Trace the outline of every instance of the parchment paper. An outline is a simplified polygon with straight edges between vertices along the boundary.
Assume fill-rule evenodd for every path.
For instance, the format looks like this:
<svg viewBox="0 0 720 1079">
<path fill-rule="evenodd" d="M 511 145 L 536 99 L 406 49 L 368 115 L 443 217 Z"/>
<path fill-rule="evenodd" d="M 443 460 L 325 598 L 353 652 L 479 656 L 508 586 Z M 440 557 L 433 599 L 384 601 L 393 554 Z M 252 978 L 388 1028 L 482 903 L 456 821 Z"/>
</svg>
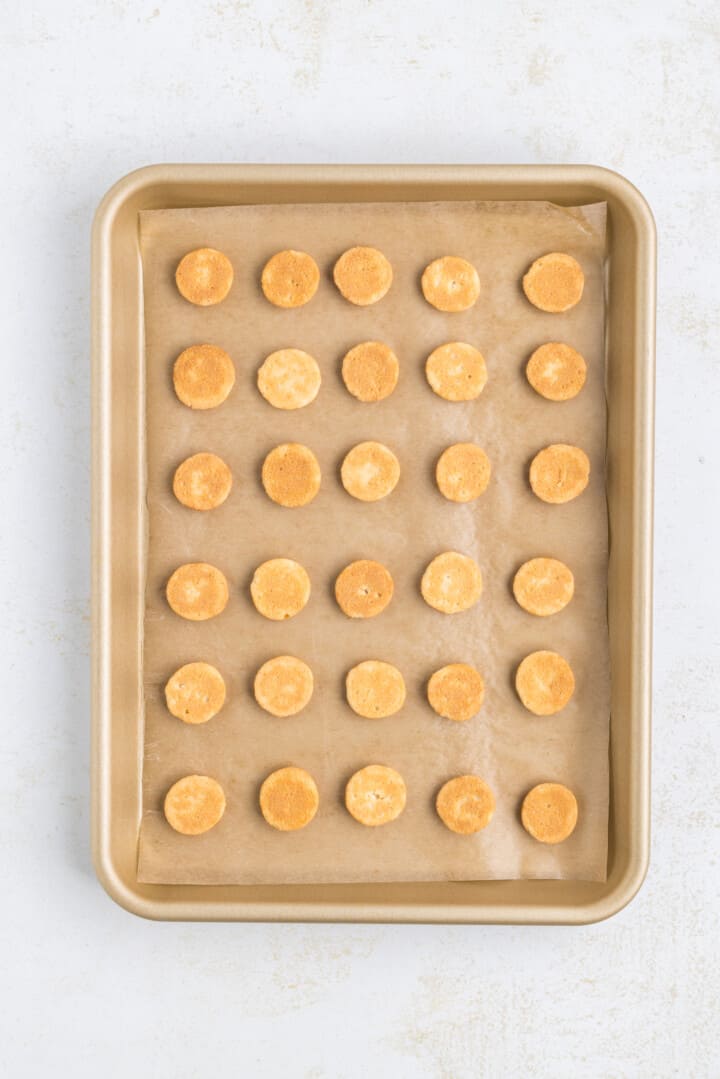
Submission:
<svg viewBox="0 0 720 1079">
<path fill-rule="evenodd" d="M 145 743 L 138 879 L 163 883 L 252 883 L 552 878 L 603 880 L 606 873 L 608 806 L 609 659 L 606 614 L 607 526 L 605 492 L 604 297 L 605 205 L 568 209 L 541 203 L 450 202 L 252 206 L 143 212 L 140 221 L 146 331 L 148 559 L 144 643 Z M 234 359 L 238 381 L 228 401 L 216 410 L 195 413 L 176 400 L 170 380 L 174 359 L 188 344 L 220 344 Z M 306 409 L 282 413 L 263 401 L 255 386 L 256 369 L 271 350 L 296 346 L 316 356 L 324 378 L 318 399 Z M 304 831 L 282 834 L 266 825 L 257 806 L 258 787 L 271 770 L 292 763 L 310 770 L 321 792 L 319 815 Z M 311 506 L 285 509 L 267 500 L 258 478 L 263 457 L 275 444 L 292 440 L 310 445 L 322 465 L 323 487 Z M 578 683 L 572 702 L 556 717 L 537 718 L 523 708 L 514 691 L 514 669 L 527 652 L 555 649 L 570 661 Z M 347 777 L 367 763 L 390 764 L 405 777 L 408 808 L 393 824 L 371 830 L 356 823 L 344 809 L 342 794 Z M 484 596 L 471 611 L 447 617 L 426 606 L 418 590 L 425 564 L 446 548 L 473 555 L 484 573 Z M 166 711 L 162 687 L 178 665 L 201 658 L 218 666 L 228 684 L 228 702 L 220 715 L 203 726 L 186 726 Z M 257 564 L 276 555 L 298 559 L 312 576 L 312 598 L 302 614 L 284 623 L 269 622 L 254 610 L 248 585 Z M 161 802 L 171 783 L 189 772 L 217 777 L 227 793 L 227 812 L 217 828 L 200 837 L 179 836 L 165 823 Z M 251 682 L 262 661 L 284 652 L 300 656 L 313 668 L 317 688 L 309 706 L 295 718 L 275 719 L 255 705 Z M 582 302 L 566 315 L 543 314 L 525 301 L 519 282 L 532 259 L 557 249 L 578 258 L 587 278 Z M 593 467 L 585 494 L 565 506 L 545 505 L 532 494 L 527 482 L 528 462 L 539 449 L 556 441 L 583 446 Z M 490 377 L 479 400 L 448 404 L 432 393 L 424 377 L 424 360 L 434 347 L 451 340 L 465 340 L 482 349 Z M 231 586 L 230 604 L 220 617 L 204 623 L 185 622 L 167 607 L 165 581 L 180 563 L 203 560 L 221 567 Z M 521 562 L 538 554 L 559 557 L 576 573 L 576 597 L 565 611 L 548 619 L 534 618 L 515 605 L 511 580 Z M 387 660 L 403 671 L 408 691 L 406 707 L 395 717 L 370 722 L 355 715 L 344 700 L 344 677 L 349 668 L 366 657 Z M 573 837 L 557 847 L 541 845 L 524 833 L 518 807 L 528 788 L 545 779 L 569 784 L 579 799 L 579 822 Z M 339 374 L 346 349 L 370 338 L 389 342 L 402 364 L 397 391 L 380 404 L 362 404 L 346 393 Z M 449 833 L 434 813 L 434 796 L 447 778 L 469 772 L 483 776 L 495 792 L 498 807 L 489 828 L 471 838 Z M 338 468 L 347 449 L 368 438 L 389 444 L 401 461 L 402 479 L 390 498 L 366 505 L 345 494 Z M 388 296 L 374 306 L 358 309 L 342 299 L 331 281 L 332 264 L 342 251 L 355 244 L 377 245 L 391 261 L 396 279 Z M 578 347 L 588 362 L 587 386 L 575 401 L 551 404 L 534 393 L 523 374 L 532 349 L 553 339 Z M 259 273 L 270 254 L 288 247 L 312 252 L 322 270 L 320 289 L 309 305 L 291 311 L 273 308 L 259 292 Z M 371 621 L 348 620 L 335 604 L 332 585 L 340 568 L 361 557 L 380 560 L 393 574 L 396 595 L 386 612 Z M 235 484 L 229 502 L 208 514 L 191 511 L 174 501 L 171 473 L 184 457 L 203 450 L 215 451 L 232 466 Z M 486 699 L 479 716 L 462 725 L 438 718 L 426 703 L 425 686 L 431 672 L 452 661 L 470 661 L 485 675 Z M 172 274 L 183 253 L 200 246 L 218 247 L 232 259 L 236 278 L 228 300 L 212 308 L 194 307 L 179 297 Z M 460 254 L 477 266 L 484 291 L 469 312 L 445 315 L 426 305 L 418 284 L 426 263 L 442 254 Z M 441 450 L 456 441 L 477 441 L 494 464 L 489 490 L 467 506 L 449 503 L 435 489 L 434 467 Z"/>
</svg>

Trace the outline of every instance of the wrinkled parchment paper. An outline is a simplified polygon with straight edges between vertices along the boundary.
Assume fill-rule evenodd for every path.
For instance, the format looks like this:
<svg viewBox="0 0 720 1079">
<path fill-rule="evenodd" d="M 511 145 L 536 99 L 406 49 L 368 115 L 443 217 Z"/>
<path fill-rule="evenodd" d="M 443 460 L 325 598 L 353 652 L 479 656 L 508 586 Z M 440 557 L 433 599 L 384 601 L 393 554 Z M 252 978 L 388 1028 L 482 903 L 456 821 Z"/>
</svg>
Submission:
<svg viewBox="0 0 720 1079">
<path fill-rule="evenodd" d="M 608 805 L 609 664 L 606 616 L 607 521 L 604 488 L 604 205 L 567 209 L 543 203 L 434 203 L 269 205 L 143 212 L 140 222 L 146 332 L 148 553 L 144 656 L 145 730 L 139 880 L 158 883 L 254 883 L 553 878 L 603 880 L 606 872 Z M 224 347 L 236 363 L 237 383 L 228 401 L 216 410 L 195 413 L 176 400 L 170 376 L 175 358 L 187 345 L 208 342 Z M 271 350 L 298 346 L 316 356 L 324 379 L 316 402 L 302 410 L 281 413 L 265 402 L 255 387 L 256 370 Z M 317 454 L 323 473 L 322 490 L 311 506 L 281 509 L 265 497 L 258 476 L 265 453 L 284 440 L 306 443 Z M 258 813 L 258 788 L 268 772 L 291 763 L 309 769 L 321 792 L 319 815 L 305 831 L 274 832 Z M 564 654 L 575 671 L 577 686 L 573 701 L 556 717 L 537 718 L 524 709 L 513 690 L 514 671 L 527 652 L 548 648 Z M 345 812 L 342 795 L 347 777 L 367 763 L 389 764 L 405 776 L 408 804 L 400 819 L 382 828 L 364 829 Z M 425 605 L 418 582 L 429 559 L 449 548 L 474 556 L 484 575 L 484 595 L 471 611 L 447 617 Z M 254 610 L 248 585 L 257 564 L 276 555 L 298 559 L 312 576 L 312 598 L 302 614 L 284 623 L 269 622 Z M 579 444 L 589 454 L 593 472 L 587 492 L 567 505 L 549 506 L 535 498 L 527 483 L 528 463 L 537 450 L 555 441 Z M 185 726 L 165 710 L 163 686 L 178 665 L 206 659 L 222 670 L 229 700 L 220 715 L 204 726 Z M 227 793 L 227 812 L 217 828 L 199 838 L 178 836 L 165 822 L 161 802 L 171 783 L 189 772 L 217 777 Z M 451 339 L 471 342 L 485 354 L 490 379 L 479 400 L 458 405 L 434 396 L 423 375 L 429 351 Z M 178 564 L 206 560 L 225 571 L 232 597 L 223 615 L 204 623 L 185 622 L 167 607 L 163 585 Z M 519 282 L 532 259 L 557 249 L 578 258 L 587 277 L 582 303 L 562 316 L 539 312 L 525 300 Z M 512 599 L 511 580 L 521 562 L 538 555 L 558 556 L 576 573 L 576 597 L 564 612 L 545 620 L 526 614 Z M 310 705 L 295 718 L 275 719 L 255 705 L 253 675 L 264 660 L 284 652 L 302 657 L 313 669 L 317 686 Z M 404 673 L 409 696 L 400 715 L 375 721 L 358 718 L 344 700 L 344 677 L 349 667 L 369 657 L 390 661 Z M 534 347 L 554 339 L 578 347 L 588 362 L 588 383 L 578 399 L 560 405 L 540 399 L 524 380 L 524 364 Z M 560 780 L 577 792 L 580 821 L 572 838 L 556 847 L 538 844 L 519 825 L 519 805 L 528 788 L 543 780 Z M 401 461 L 402 477 L 393 495 L 373 505 L 353 500 L 339 484 L 339 465 L 348 448 L 369 438 L 389 444 Z M 342 355 L 354 344 L 371 338 L 389 342 L 401 361 L 398 390 L 380 404 L 361 404 L 346 392 L 339 374 Z M 470 772 L 483 776 L 495 792 L 498 807 L 489 828 L 470 838 L 449 833 L 433 811 L 436 791 L 449 777 Z M 335 604 L 331 588 L 339 569 L 363 556 L 381 561 L 393 574 L 396 595 L 387 611 L 371 621 L 350 621 Z M 395 278 L 389 295 L 373 307 L 357 308 L 342 299 L 331 281 L 332 264 L 341 252 L 355 244 L 377 245 L 392 262 Z M 312 252 L 322 270 L 320 289 L 309 305 L 292 311 L 271 307 L 258 288 L 260 272 L 269 255 L 286 247 Z M 233 468 L 234 488 L 228 503 L 209 513 L 193 512 L 174 501 L 171 474 L 185 456 L 206 450 L 218 453 Z M 431 672 L 452 661 L 469 661 L 483 672 L 487 693 L 481 714 L 463 725 L 441 719 L 426 704 L 425 685 Z M 462 254 L 478 268 L 483 292 L 476 306 L 463 314 L 443 314 L 426 305 L 418 284 L 426 263 L 442 254 Z M 442 449 L 456 441 L 477 441 L 494 465 L 490 488 L 478 501 L 463 506 L 447 502 L 434 487 L 434 465 Z M 206 309 L 181 299 L 172 274 L 183 253 L 200 246 L 218 247 L 232 259 L 236 279 L 227 301 Z"/>
</svg>

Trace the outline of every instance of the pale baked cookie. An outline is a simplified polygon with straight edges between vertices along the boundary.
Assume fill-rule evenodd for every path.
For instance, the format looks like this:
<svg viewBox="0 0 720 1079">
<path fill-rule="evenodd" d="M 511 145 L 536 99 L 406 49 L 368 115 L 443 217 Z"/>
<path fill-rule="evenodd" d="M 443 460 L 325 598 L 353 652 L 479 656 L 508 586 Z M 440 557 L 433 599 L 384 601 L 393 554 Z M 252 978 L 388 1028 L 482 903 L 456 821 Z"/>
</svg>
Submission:
<svg viewBox="0 0 720 1079">
<path fill-rule="evenodd" d="M 487 827 L 491 820 L 495 809 L 495 800 L 492 790 L 482 779 L 473 775 L 463 775 L 451 779 L 444 784 L 438 793 L 436 800 L 436 809 L 439 816 L 448 829 L 458 834 L 467 835 L 476 833 Z"/>
<path fill-rule="evenodd" d="M 291 831 L 303 828 L 311 822 L 316 814 L 319 804 L 319 793 L 314 780 L 310 774 L 302 768 L 291 766 L 272 772 L 264 781 L 260 790 L 259 801 L 262 814 L 268 824 L 279 831 Z"/>
<path fill-rule="evenodd" d="M 314 685 L 313 673 L 308 665 L 294 656 L 282 655 L 266 661 L 259 669 L 254 680 L 254 693 L 256 701 L 264 710 L 277 717 L 289 717 L 298 714 L 309 702 L 312 696 Z"/>
<path fill-rule="evenodd" d="M 355 773 L 347 783 L 345 794 L 346 807 L 355 820 L 366 826 L 379 826 L 396 819 L 402 812 L 405 806 L 407 794 L 405 782 L 400 774 L 390 767 L 379 765 L 369 765 Z"/>
<path fill-rule="evenodd" d="M 371 618 L 380 614 L 388 605 L 392 599 L 394 588 L 393 580 L 387 569 L 378 562 L 370 560 L 359 560 L 350 564 L 338 575 L 335 585 L 335 596 L 338 604 L 345 614 L 352 618 Z"/>
<path fill-rule="evenodd" d="M 483 449 L 472 443 L 458 443 L 447 448 L 440 457 L 436 466 L 436 479 L 439 490 L 449 500 L 460 503 L 466 503 L 479 497 L 487 488 L 491 475 L 491 463 Z"/>
<path fill-rule="evenodd" d="M 320 278 L 319 270 L 315 261 L 308 253 L 292 250 L 284 250 L 272 256 L 263 269 L 261 277 L 261 286 L 264 294 L 270 303 L 281 308 L 296 308 L 309 302 L 316 293 Z"/>
<path fill-rule="evenodd" d="M 224 814 L 226 803 L 225 795 L 222 787 L 214 778 L 201 775 L 189 775 L 177 781 L 167 792 L 164 802 L 164 813 L 167 821 L 174 830 L 185 835 L 198 835 L 208 831 L 218 823 Z"/>
<path fill-rule="evenodd" d="M 518 604 L 529 613 L 542 617 L 546 617 L 557 613 L 564 609 L 574 596 L 574 578 L 570 569 L 562 562 L 556 559 L 544 557 L 539 557 L 530 560 L 522 565 L 515 574 L 513 585 L 513 593 Z"/>
<path fill-rule="evenodd" d="M 378 442 L 369 441 L 358 444 L 349 451 L 341 465 L 341 478 L 345 490 L 356 499 L 367 502 L 377 501 L 385 497 L 393 491 L 400 477 L 400 465 L 397 458 L 388 447 Z"/>
<path fill-rule="evenodd" d="M 421 583 L 422 596 L 429 605 L 440 612 L 448 614 L 457 613 L 468 609 L 478 602 L 482 592 L 482 576 L 479 568 L 472 558 L 457 552 L 442 552 L 430 562 L 423 575 Z"/>
<path fill-rule="evenodd" d="M 444 256 L 433 261 L 424 270 L 421 281 L 422 291 L 427 302 L 438 310 L 445 312 L 458 312 L 467 310 L 474 305 L 480 295 L 480 283 L 477 271 L 473 265 L 465 259 L 454 256 Z"/>
<path fill-rule="evenodd" d="M 572 698 L 575 687 L 575 679 L 571 667 L 563 657 L 552 651 L 543 650 L 529 654 L 520 664 L 517 670 L 515 680 L 517 693 L 524 706 L 535 715 L 540 716 L 554 715 L 562 710 Z"/>
<path fill-rule="evenodd" d="M 269 498 L 281 506 L 293 508 L 304 506 L 313 500 L 319 491 L 321 482 L 321 473 L 317 459 L 309 448 L 297 443 L 285 443 L 276 447 L 266 456 L 262 468 L 262 484 Z"/>
<path fill-rule="evenodd" d="M 207 511 L 219 506 L 228 498 L 232 485 L 232 474 L 230 468 L 220 457 L 208 452 L 202 452 L 188 458 L 177 467 L 173 481 L 173 491 L 178 501 L 189 508 L 201 511 Z"/>
<path fill-rule="evenodd" d="M 274 407 L 283 410 L 293 410 L 305 407 L 317 397 L 321 383 L 321 376 L 318 364 L 310 354 L 299 349 L 287 348 L 273 352 L 267 357 L 258 371 L 257 382 L 260 393 Z"/>
<path fill-rule="evenodd" d="M 348 391 L 359 400 L 366 403 L 379 401 L 391 395 L 397 385 L 399 374 L 399 365 L 397 357 L 387 344 L 376 341 L 367 341 L 359 344 L 348 351 L 343 360 L 342 369 L 342 377 Z"/>
<path fill-rule="evenodd" d="M 521 817 L 523 826 L 531 836 L 542 843 L 555 844 L 562 842 L 570 836 L 576 827 L 578 816 L 578 807 L 576 797 L 570 789 L 561 784 L 548 782 L 539 784 L 529 791 L 522 802 Z"/>
<path fill-rule="evenodd" d="M 567 503 L 581 494 L 588 485 L 590 473 L 590 462 L 584 451 L 574 445 L 560 444 L 553 444 L 540 451 L 531 462 L 529 473 L 530 484 L 536 496 L 547 503 L 556 504 Z"/>
<path fill-rule="evenodd" d="M 171 576 L 167 583 L 166 590 L 167 601 L 174 612 L 185 619 L 193 621 L 204 621 L 219 615 L 226 607 L 229 597 L 228 583 L 223 573 L 215 567 L 206 563 L 189 563 L 180 566 Z"/>
<path fill-rule="evenodd" d="M 175 362 L 173 372 L 173 381 L 176 394 L 181 402 L 193 409 L 205 410 L 217 407 L 225 401 L 234 386 L 235 372 L 233 363 L 229 355 L 221 348 L 207 344 L 189 346 L 180 354 Z"/>
<path fill-rule="evenodd" d="M 446 400 L 455 402 L 472 400 L 478 397 L 487 383 L 487 370 L 485 360 L 479 350 L 464 342 L 451 342 L 440 346 L 431 353 L 426 362 L 426 375 L 428 382 L 435 393 Z"/>
<path fill-rule="evenodd" d="M 375 303 L 384 297 L 391 287 L 393 276 L 391 264 L 383 254 L 375 248 L 359 246 L 350 249 L 343 253 L 335 264 L 333 274 L 335 284 L 345 299 L 358 306 L 367 306 Z"/>
<path fill-rule="evenodd" d="M 478 713 L 483 703 L 485 690 L 483 676 L 473 667 L 464 663 L 455 663 L 444 666 L 434 673 L 428 682 L 427 693 L 429 704 L 439 716 L 458 722 L 465 722 Z"/>
<path fill-rule="evenodd" d="M 384 718 L 394 715 L 403 707 L 406 697 L 406 689 L 402 673 L 390 663 L 374 660 L 367 660 L 353 667 L 348 673 L 346 679 L 346 693 L 348 703 L 356 714 L 369 719 Z"/>
<path fill-rule="evenodd" d="M 175 277 L 178 290 L 184 298 L 195 305 L 208 306 L 217 304 L 224 300 L 229 292 L 233 282 L 233 267 L 226 255 L 212 248 L 202 248 L 190 252 L 183 257 L 177 267 Z"/>
<path fill-rule="evenodd" d="M 535 260 L 523 278 L 523 289 L 528 300 L 536 307 L 543 311 L 553 313 L 561 313 L 570 309 L 578 303 L 582 297 L 584 285 L 584 276 L 581 266 L 573 257 L 564 253 L 551 252 Z"/>
<path fill-rule="evenodd" d="M 184 665 L 173 674 L 165 686 L 165 696 L 167 707 L 172 715 L 188 724 L 203 724 L 219 713 L 225 703 L 226 695 L 225 681 L 219 671 L 209 663 L 197 661 Z"/>
<path fill-rule="evenodd" d="M 569 345 L 557 342 L 550 342 L 539 347 L 531 354 L 526 367 L 526 375 L 529 383 L 537 393 L 548 400 L 557 402 L 569 400 L 577 396 L 585 384 L 587 368 L 583 356 Z"/>
<path fill-rule="evenodd" d="M 308 602 L 311 588 L 310 579 L 304 567 L 294 560 L 283 558 L 276 558 L 260 564 L 255 571 L 251 584 L 251 597 L 258 612 L 270 620 L 278 621 L 290 618 L 298 614 Z"/>
</svg>

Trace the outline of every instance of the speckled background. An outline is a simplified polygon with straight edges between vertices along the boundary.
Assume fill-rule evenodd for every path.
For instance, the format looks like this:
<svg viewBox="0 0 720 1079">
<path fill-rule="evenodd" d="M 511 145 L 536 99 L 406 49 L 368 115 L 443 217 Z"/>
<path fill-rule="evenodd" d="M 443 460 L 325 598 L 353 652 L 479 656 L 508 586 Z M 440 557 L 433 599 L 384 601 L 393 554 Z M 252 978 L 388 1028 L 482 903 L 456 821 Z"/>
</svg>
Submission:
<svg viewBox="0 0 720 1079">
<path fill-rule="evenodd" d="M 5 302 L 2 413 L 4 541 L 0 558 L 4 595 L 3 856 L 2 1070 L 23 1079 L 48 1072 L 85 1077 L 299 1076 L 303 1079 L 493 1079 L 526 1076 L 559 1079 L 716 1079 L 720 952 L 717 929 L 720 724 L 717 713 L 720 588 L 716 571 L 720 491 L 717 259 L 720 243 L 720 41 L 716 4 L 703 0 L 608 0 L 602 6 L 532 0 L 396 4 L 343 2 L 77 0 L 73 5 L 40 0 L 4 10 L 0 70 L 4 101 L 2 294 Z M 653 850 L 649 878 L 632 905 L 608 922 L 584 928 L 166 925 L 139 922 L 104 897 L 90 865 L 88 832 L 89 588 L 89 226 L 94 207 L 108 185 L 134 167 L 161 160 L 591 162 L 623 171 L 650 199 L 659 231 L 658 389 Z"/>
</svg>

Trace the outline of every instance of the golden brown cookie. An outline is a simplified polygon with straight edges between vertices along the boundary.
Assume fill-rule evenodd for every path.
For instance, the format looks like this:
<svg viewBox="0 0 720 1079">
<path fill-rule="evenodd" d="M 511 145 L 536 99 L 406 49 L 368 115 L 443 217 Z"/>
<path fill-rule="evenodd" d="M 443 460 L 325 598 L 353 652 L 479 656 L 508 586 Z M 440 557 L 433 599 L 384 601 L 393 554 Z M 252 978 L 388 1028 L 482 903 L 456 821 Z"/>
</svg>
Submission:
<svg viewBox="0 0 720 1079">
<path fill-rule="evenodd" d="M 464 342 L 451 342 L 438 347 L 431 353 L 426 362 L 426 375 L 428 382 L 435 393 L 446 400 L 455 402 L 472 400 L 478 397 L 487 383 L 487 370 L 484 357 L 476 348 Z"/>
<path fill-rule="evenodd" d="M 278 621 L 290 618 L 298 614 L 308 602 L 311 588 L 310 579 L 305 569 L 296 561 L 285 558 L 275 558 L 261 564 L 255 571 L 251 584 L 251 596 L 256 609 L 268 619 Z"/>
<path fill-rule="evenodd" d="M 373 827 L 385 824 L 397 818 L 405 807 L 407 794 L 405 782 L 400 774 L 390 767 L 379 765 L 369 765 L 355 773 L 347 783 L 345 794 L 346 807 L 355 820 L 364 825 Z"/>
<path fill-rule="evenodd" d="M 315 261 L 308 253 L 292 250 L 284 250 L 272 256 L 263 269 L 261 277 L 261 286 L 264 294 L 270 303 L 281 308 L 296 308 L 309 302 L 316 293 L 320 278 L 319 270 Z"/>
<path fill-rule="evenodd" d="M 545 312 L 560 313 L 567 311 L 577 304 L 582 297 L 584 284 L 584 276 L 581 266 L 573 257 L 564 253 L 552 252 L 535 260 L 523 278 L 523 289 L 528 300 L 536 307 Z"/>
<path fill-rule="evenodd" d="M 563 709 L 574 695 L 575 679 L 571 667 L 563 657 L 552 651 L 543 650 L 532 653 L 523 659 L 517 670 L 515 679 L 517 692 L 524 706 L 535 715 L 542 716 L 554 715 Z"/>
<path fill-rule="evenodd" d="M 473 265 L 465 259 L 454 256 L 444 256 L 433 261 L 424 270 L 421 281 L 422 291 L 427 302 L 438 310 L 445 312 L 458 312 L 467 310 L 474 305 L 480 295 L 480 283 L 477 271 Z"/>
<path fill-rule="evenodd" d="M 586 378 L 586 364 L 582 355 L 570 346 L 557 342 L 550 342 L 541 346 L 532 353 L 526 367 L 526 375 L 529 383 L 538 394 L 551 401 L 559 402 L 574 398 L 583 388 Z"/>
<path fill-rule="evenodd" d="M 513 585 L 514 596 L 519 605 L 529 613 L 539 616 L 546 617 L 559 612 L 564 609 L 574 596 L 574 578 L 570 569 L 562 562 L 556 559 L 544 557 L 539 557 L 530 560 L 522 565 L 515 574 Z"/>
<path fill-rule="evenodd" d="M 301 767 L 288 766 L 273 772 L 264 781 L 260 790 L 259 801 L 262 814 L 268 824 L 279 831 L 291 831 L 303 828 L 311 822 L 316 814 L 319 804 L 319 795 L 317 787 L 311 775 Z"/>
<path fill-rule="evenodd" d="M 478 713 L 484 700 L 484 681 L 479 671 L 466 663 L 455 663 L 445 666 L 434 673 L 428 682 L 427 693 L 429 703 L 435 712 L 442 717 L 458 722 L 465 722 Z"/>
<path fill-rule="evenodd" d="M 230 468 L 220 457 L 208 452 L 202 452 L 188 458 L 177 467 L 173 481 L 173 491 L 178 501 L 189 508 L 201 511 L 207 511 L 219 506 L 228 498 L 232 485 L 232 474 Z"/>
<path fill-rule="evenodd" d="M 212 248 L 202 248 L 190 252 L 183 257 L 177 267 L 175 277 L 178 290 L 184 298 L 195 305 L 208 306 L 220 303 L 228 294 L 233 282 L 233 267 L 226 255 Z"/>
<path fill-rule="evenodd" d="M 183 351 L 174 363 L 173 380 L 175 391 L 181 402 L 193 409 L 205 410 L 217 407 L 225 401 L 234 386 L 235 378 L 234 366 L 230 357 L 223 349 L 207 344 L 191 346 Z"/>
<path fill-rule="evenodd" d="M 167 792 L 164 802 L 164 813 L 168 822 L 175 831 L 185 835 L 198 835 L 208 831 L 218 823 L 224 814 L 226 803 L 224 791 L 218 782 L 210 777 L 201 775 L 189 775 L 177 781 Z"/>
<path fill-rule="evenodd" d="M 276 447 L 266 456 L 262 468 L 262 484 L 269 498 L 281 506 L 294 508 L 306 505 L 315 498 L 320 488 L 321 476 L 319 464 L 316 457 L 308 447 L 297 443 L 285 443 Z"/>
<path fill-rule="evenodd" d="M 260 393 L 274 407 L 283 410 L 293 410 L 305 407 L 315 399 L 319 391 L 321 383 L 320 369 L 314 358 L 306 352 L 291 347 L 271 353 L 265 360 L 258 371 L 257 382 Z"/>
<path fill-rule="evenodd" d="M 386 295 L 392 285 L 393 275 L 391 264 L 381 252 L 375 248 L 358 246 L 350 249 L 343 253 L 335 264 L 333 274 L 335 284 L 345 299 L 358 306 L 366 306 L 376 303 Z"/>
<path fill-rule="evenodd" d="M 486 489 L 489 483 L 491 474 L 491 465 L 487 454 L 478 446 L 472 443 L 458 443 L 447 448 L 440 457 L 436 466 L 436 479 L 439 490 L 449 500 L 460 503 L 466 503 L 479 497 Z"/>
<path fill-rule="evenodd" d="M 348 452 L 341 466 L 341 478 L 344 487 L 349 494 L 362 501 L 371 502 L 379 500 L 391 493 L 397 484 L 400 474 L 400 465 L 398 460 L 389 448 L 381 443 L 371 441 L 358 444 Z"/>
<path fill-rule="evenodd" d="M 226 607 L 229 597 L 228 583 L 223 573 L 215 567 L 206 563 L 190 563 L 179 566 L 167 582 L 166 591 L 167 601 L 174 612 L 185 619 L 193 621 L 204 621 L 219 615 Z"/>
<path fill-rule="evenodd" d="M 458 834 L 466 835 L 476 833 L 487 827 L 491 820 L 495 809 L 495 800 L 492 790 L 482 779 L 473 775 L 462 775 L 454 778 L 446 782 L 439 791 L 436 800 L 436 807 L 438 815 L 447 828 Z"/>
<path fill-rule="evenodd" d="M 312 696 L 314 685 L 313 673 L 308 665 L 294 656 L 282 655 L 266 661 L 257 672 L 254 682 L 254 693 L 256 701 L 264 710 L 277 717 L 289 717 L 298 714 L 309 702 Z"/>
<path fill-rule="evenodd" d="M 562 842 L 570 836 L 576 827 L 578 816 L 578 806 L 574 793 L 562 784 L 549 782 L 539 784 L 529 791 L 522 802 L 521 817 L 523 826 L 531 836 L 542 843 L 555 844 Z"/>
<path fill-rule="evenodd" d="M 226 695 L 225 683 L 219 671 L 207 662 L 192 662 L 181 667 L 171 676 L 165 687 L 165 696 L 168 709 L 172 715 L 188 724 L 203 724 L 219 713 L 225 703 Z"/>
<path fill-rule="evenodd" d="M 457 613 L 468 609 L 478 602 L 482 592 L 482 576 L 479 568 L 472 558 L 457 552 L 443 552 L 434 558 L 427 567 L 422 577 L 421 586 L 422 596 L 429 605 L 440 612 L 448 614 Z"/>
<path fill-rule="evenodd" d="M 391 395 L 397 385 L 399 374 L 399 364 L 396 355 L 386 344 L 376 341 L 368 341 L 357 345 L 348 351 L 344 358 L 342 366 L 342 377 L 348 391 L 359 400 L 366 403 L 379 401 Z"/>
<path fill-rule="evenodd" d="M 392 599 L 394 588 L 393 580 L 387 569 L 378 562 L 370 560 L 359 560 L 350 564 L 338 575 L 335 585 L 335 595 L 338 604 L 345 614 L 352 618 L 371 618 L 380 614 L 388 605 Z"/>
<path fill-rule="evenodd" d="M 540 451 L 534 458 L 530 465 L 529 478 L 532 489 L 538 498 L 548 503 L 559 504 L 568 502 L 580 495 L 588 485 L 590 473 L 590 462 L 584 451 L 574 445 L 560 444 L 553 444 Z"/>
<path fill-rule="evenodd" d="M 346 679 L 346 689 L 347 701 L 355 713 L 365 718 L 372 719 L 389 717 L 395 714 L 403 707 L 406 697 L 406 689 L 402 673 L 390 663 L 374 660 L 367 660 L 353 667 L 348 673 Z"/>
</svg>

